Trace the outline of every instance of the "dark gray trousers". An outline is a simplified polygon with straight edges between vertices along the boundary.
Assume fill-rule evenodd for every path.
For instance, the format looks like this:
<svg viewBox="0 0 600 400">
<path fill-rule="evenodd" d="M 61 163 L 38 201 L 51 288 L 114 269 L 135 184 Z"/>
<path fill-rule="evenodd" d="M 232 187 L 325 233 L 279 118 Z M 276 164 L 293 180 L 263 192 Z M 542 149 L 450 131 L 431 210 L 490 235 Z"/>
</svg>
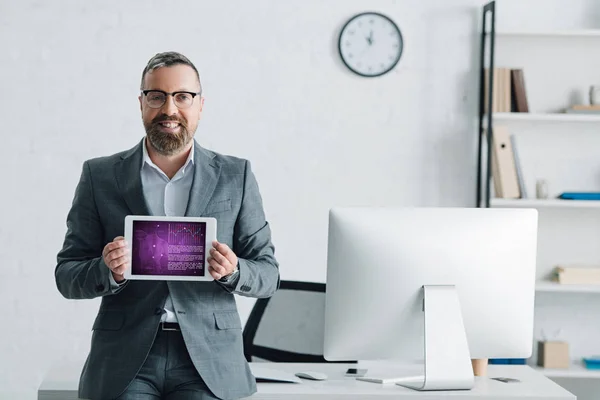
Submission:
<svg viewBox="0 0 600 400">
<path fill-rule="evenodd" d="M 136 377 L 121 395 L 116 400 L 207 400 L 218 399 L 209 390 L 197 372 L 189 356 L 180 331 L 164 331 L 160 327 L 151 350 L 145 362 Z"/>
</svg>

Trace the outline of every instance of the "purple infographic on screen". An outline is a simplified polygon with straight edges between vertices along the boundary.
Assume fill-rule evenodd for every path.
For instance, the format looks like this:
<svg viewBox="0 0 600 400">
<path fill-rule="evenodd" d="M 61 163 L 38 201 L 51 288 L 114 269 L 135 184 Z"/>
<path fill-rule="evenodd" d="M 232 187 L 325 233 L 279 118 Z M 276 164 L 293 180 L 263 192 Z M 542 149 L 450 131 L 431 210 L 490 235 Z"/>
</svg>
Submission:
<svg viewBox="0 0 600 400">
<path fill-rule="evenodd" d="M 188 276 L 205 276 L 204 260 L 205 256 L 205 244 L 206 224 L 202 222 L 178 222 L 156 221 L 133 221 L 132 263 L 131 268 L 132 274 L 141 275 Z"/>
</svg>

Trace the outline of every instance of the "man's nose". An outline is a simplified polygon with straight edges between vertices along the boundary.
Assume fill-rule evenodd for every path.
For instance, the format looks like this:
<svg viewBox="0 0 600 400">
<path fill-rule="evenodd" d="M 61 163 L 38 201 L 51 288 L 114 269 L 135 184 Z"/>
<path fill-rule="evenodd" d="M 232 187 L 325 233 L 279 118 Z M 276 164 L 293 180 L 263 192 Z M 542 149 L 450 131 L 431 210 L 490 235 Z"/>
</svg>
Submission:
<svg viewBox="0 0 600 400">
<path fill-rule="evenodd" d="M 177 108 L 175 104 L 174 99 L 172 96 L 167 96 L 165 103 L 162 108 L 163 112 L 167 115 L 170 116 L 176 114 L 178 109 Z"/>
</svg>

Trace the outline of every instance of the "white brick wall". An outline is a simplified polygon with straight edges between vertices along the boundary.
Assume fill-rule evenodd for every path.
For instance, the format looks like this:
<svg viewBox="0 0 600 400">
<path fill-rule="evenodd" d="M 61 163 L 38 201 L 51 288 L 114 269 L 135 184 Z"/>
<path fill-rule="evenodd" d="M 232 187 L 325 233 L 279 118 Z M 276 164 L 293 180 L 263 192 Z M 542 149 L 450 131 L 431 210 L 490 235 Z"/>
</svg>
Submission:
<svg viewBox="0 0 600 400">
<path fill-rule="evenodd" d="M 474 197 L 478 46 L 479 0 L 433 1 L 368 0 L 240 1 L 58 1 L 0 1 L 0 104 L 2 151 L 0 167 L 5 173 L 0 198 L 0 303 L 4 312 L 0 329 L 0 398 L 32 399 L 46 369 L 59 359 L 84 357 L 89 344 L 91 326 L 99 301 L 67 301 L 59 295 L 54 283 L 55 258 L 64 238 L 66 216 L 84 159 L 131 148 L 143 135 L 137 95 L 141 71 L 150 56 L 160 51 L 178 50 L 190 57 L 199 67 L 206 93 L 205 114 L 197 132 L 197 140 L 209 149 L 250 158 L 262 190 L 283 279 L 324 281 L 325 271 L 327 209 L 334 205 L 473 205 Z M 397 20 L 407 45 L 397 70 L 380 79 L 361 79 L 345 70 L 336 52 L 336 35 L 347 17 L 365 10 L 379 10 Z M 585 25 L 598 10 L 591 0 L 582 0 L 550 14 L 532 12 L 542 1 L 510 2 L 517 24 L 524 20 L 543 25 Z M 240 300 L 241 317 L 245 319 L 253 302 Z M 564 4 L 557 0 L 542 3 Z"/>
</svg>

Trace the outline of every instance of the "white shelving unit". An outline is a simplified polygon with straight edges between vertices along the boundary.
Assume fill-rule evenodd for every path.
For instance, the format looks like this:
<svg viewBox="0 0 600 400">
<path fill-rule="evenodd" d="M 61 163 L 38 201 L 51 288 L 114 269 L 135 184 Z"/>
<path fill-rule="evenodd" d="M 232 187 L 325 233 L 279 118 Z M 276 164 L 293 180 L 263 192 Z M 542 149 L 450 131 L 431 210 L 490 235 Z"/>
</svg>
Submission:
<svg viewBox="0 0 600 400">
<path fill-rule="evenodd" d="M 551 199 L 509 199 L 495 198 L 490 200 L 490 206 L 494 207 L 511 208 L 534 208 L 538 209 L 543 208 L 600 208 L 600 201 L 592 200 L 573 200 Z"/>
<path fill-rule="evenodd" d="M 494 120 L 494 124 L 516 122 L 526 122 L 530 123 L 545 122 L 578 123 L 600 123 L 600 115 L 562 113 L 495 113 L 491 116 Z"/>
<path fill-rule="evenodd" d="M 579 38 L 584 37 L 595 37 L 600 38 L 600 29 L 586 29 L 582 30 L 560 30 L 538 31 L 496 31 L 496 37 L 511 37 L 509 36 L 518 37 L 538 37 L 542 38 L 565 37 Z"/>
<path fill-rule="evenodd" d="M 537 370 L 545 375 L 550 378 L 579 378 L 596 379 L 600 379 L 600 370 L 587 369 L 582 363 L 578 362 L 573 362 L 568 369 L 557 369 L 549 368 L 533 367 Z"/>
<path fill-rule="evenodd" d="M 600 309 L 600 285 L 566 285 L 550 281 L 549 276 L 556 265 L 563 263 L 579 263 L 600 264 L 600 201 L 561 200 L 555 197 L 561 192 L 574 191 L 600 191 L 600 115 L 567 113 L 565 109 L 574 104 L 586 104 L 589 86 L 600 83 L 600 54 L 600 29 L 564 31 L 496 31 L 495 48 L 495 67 L 523 68 L 530 113 L 493 113 L 492 118 L 494 126 L 506 126 L 515 137 L 528 195 L 527 199 L 490 199 L 490 207 L 515 208 L 536 208 L 539 212 L 538 264 L 537 268 L 535 337 L 534 342 L 540 339 L 543 331 L 550 332 L 564 328 L 562 340 L 569 342 L 572 360 L 578 360 L 600 353 L 600 345 L 596 347 L 596 330 L 600 336 L 600 315 L 590 315 L 591 310 Z M 600 393 L 600 370 L 588 370 L 580 361 L 574 361 L 568 369 L 555 369 L 536 367 L 537 349 L 534 344 L 534 355 L 527 363 L 547 376 L 561 382 L 573 380 L 573 385 L 577 387 L 584 380 L 593 386 L 592 393 Z M 549 184 L 551 199 L 535 199 L 535 181 L 545 179 Z"/>
<path fill-rule="evenodd" d="M 560 284 L 555 282 L 549 281 L 538 281 L 536 284 L 536 292 L 544 293 L 595 293 L 600 294 L 600 285 L 590 285 L 568 284 Z"/>
</svg>

